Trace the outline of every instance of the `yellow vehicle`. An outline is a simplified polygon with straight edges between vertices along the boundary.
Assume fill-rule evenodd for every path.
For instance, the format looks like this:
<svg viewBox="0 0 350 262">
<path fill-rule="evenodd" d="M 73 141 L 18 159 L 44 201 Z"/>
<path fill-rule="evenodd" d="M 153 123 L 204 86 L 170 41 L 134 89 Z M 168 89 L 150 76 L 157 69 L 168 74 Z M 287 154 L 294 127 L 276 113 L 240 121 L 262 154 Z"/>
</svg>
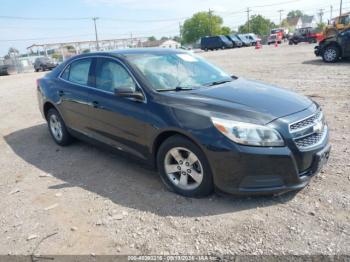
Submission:
<svg viewBox="0 0 350 262">
<path fill-rule="evenodd" d="M 334 18 L 330 21 L 328 26 L 325 29 L 324 34 L 325 38 L 327 38 L 336 35 L 337 33 L 350 28 L 350 12 L 346 13 L 345 13 L 340 16 Z"/>
</svg>

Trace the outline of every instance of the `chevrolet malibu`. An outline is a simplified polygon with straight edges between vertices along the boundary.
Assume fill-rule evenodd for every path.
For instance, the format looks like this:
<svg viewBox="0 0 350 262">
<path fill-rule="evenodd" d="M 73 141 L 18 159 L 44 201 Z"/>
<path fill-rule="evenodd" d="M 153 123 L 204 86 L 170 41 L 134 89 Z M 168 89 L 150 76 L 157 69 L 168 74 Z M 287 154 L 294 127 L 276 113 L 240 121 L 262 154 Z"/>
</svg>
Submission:
<svg viewBox="0 0 350 262">
<path fill-rule="evenodd" d="M 301 189 L 306 186 L 312 177 L 318 173 L 329 157 L 330 150 L 328 128 L 322 111 L 318 104 L 301 95 L 273 86 L 232 76 L 196 55 L 183 51 L 167 49 L 130 49 L 121 51 L 93 53 L 76 56 L 63 63 L 37 82 L 37 91 L 40 110 L 47 121 L 49 131 L 53 139 L 58 145 L 67 146 L 76 138 L 98 142 L 133 156 L 129 159 L 141 159 L 157 169 L 164 184 L 171 190 L 179 194 L 190 197 L 199 197 L 209 195 L 214 189 L 233 194 L 274 194 Z"/>
</svg>

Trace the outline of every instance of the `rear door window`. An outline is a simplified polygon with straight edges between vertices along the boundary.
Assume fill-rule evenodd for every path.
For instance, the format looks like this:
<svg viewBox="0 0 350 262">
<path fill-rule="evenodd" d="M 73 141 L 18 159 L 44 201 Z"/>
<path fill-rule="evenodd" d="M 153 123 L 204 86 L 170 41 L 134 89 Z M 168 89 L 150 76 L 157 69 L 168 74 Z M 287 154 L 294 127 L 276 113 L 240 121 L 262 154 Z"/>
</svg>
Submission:
<svg viewBox="0 0 350 262">
<path fill-rule="evenodd" d="M 87 86 L 88 84 L 90 67 L 91 65 L 92 59 L 88 58 L 86 59 L 82 59 L 71 63 L 69 67 L 69 72 L 67 77 L 65 73 L 65 71 L 62 76 L 65 75 L 68 79 L 70 82 L 78 84 Z"/>
</svg>

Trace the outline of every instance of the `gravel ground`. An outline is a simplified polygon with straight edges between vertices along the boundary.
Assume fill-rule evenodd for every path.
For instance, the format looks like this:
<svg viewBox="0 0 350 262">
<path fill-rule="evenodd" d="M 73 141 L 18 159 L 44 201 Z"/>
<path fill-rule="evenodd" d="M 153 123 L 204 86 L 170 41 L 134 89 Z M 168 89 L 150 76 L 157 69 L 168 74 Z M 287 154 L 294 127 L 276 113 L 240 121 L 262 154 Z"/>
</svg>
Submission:
<svg viewBox="0 0 350 262">
<path fill-rule="evenodd" d="M 314 178 L 308 187 L 299 192 L 273 197 L 242 197 L 214 195 L 203 199 L 190 199 L 178 196 L 166 190 L 156 173 L 126 158 L 82 142 L 78 142 L 69 147 L 62 148 L 54 144 L 37 107 L 35 80 L 43 73 L 32 73 L 0 77 L 0 199 L 0 254 L 186 254 L 350 254 L 350 100 L 350 62 L 345 61 L 334 64 L 325 64 L 313 56 L 313 45 L 266 47 L 260 50 L 249 48 L 219 51 L 199 54 L 235 75 L 279 85 L 311 97 L 323 106 L 331 131 L 332 154 L 329 163 L 319 175 Z"/>
</svg>

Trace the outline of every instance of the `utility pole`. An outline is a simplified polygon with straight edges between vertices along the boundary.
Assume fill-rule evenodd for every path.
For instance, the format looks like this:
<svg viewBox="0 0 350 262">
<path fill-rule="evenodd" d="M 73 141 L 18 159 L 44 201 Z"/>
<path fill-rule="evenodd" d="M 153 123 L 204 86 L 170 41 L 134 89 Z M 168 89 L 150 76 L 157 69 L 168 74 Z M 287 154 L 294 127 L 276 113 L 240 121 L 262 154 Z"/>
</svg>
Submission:
<svg viewBox="0 0 350 262">
<path fill-rule="evenodd" d="M 321 25 L 323 21 L 324 9 L 319 9 L 320 23 Z"/>
<path fill-rule="evenodd" d="M 251 10 L 248 6 L 246 13 L 247 11 L 247 20 L 248 30 L 248 34 L 250 31 L 250 12 Z"/>
<path fill-rule="evenodd" d="M 133 35 L 131 31 L 130 33 L 130 46 L 132 49 L 133 45 Z"/>
<path fill-rule="evenodd" d="M 213 12 L 210 8 L 208 12 L 209 22 L 209 36 L 212 36 L 212 14 Z"/>
<path fill-rule="evenodd" d="M 280 14 L 280 23 L 279 23 L 281 27 L 282 23 L 282 12 L 284 12 L 284 10 L 278 10 L 278 11 Z"/>
<path fill-rule="evenodd" d="M 339 16 L 343 15 L 342 14 L 342 2 L 344 1 L 340 0 L 340 12 Z"/>
<path fill-rule="evenodd" d="M 180 21 L 179 23 L 179 34 L 180 40 L 182 43 L 182 26 Z"/>
<path fill-rule="evenodd" d="M 96 20 L 100 19 L 97 17 L 93 17 L 92 19 L 94 23 L 95 32 L 96 46 L 97 51 L 99 51 L 99 48 L 98 35 L 96 21 Z"/>
<path fill-rule="evenodd" d="M 333 17 L 333 5 L 331 5 L 330 8 L 330 21 Z"/>
</svg>

